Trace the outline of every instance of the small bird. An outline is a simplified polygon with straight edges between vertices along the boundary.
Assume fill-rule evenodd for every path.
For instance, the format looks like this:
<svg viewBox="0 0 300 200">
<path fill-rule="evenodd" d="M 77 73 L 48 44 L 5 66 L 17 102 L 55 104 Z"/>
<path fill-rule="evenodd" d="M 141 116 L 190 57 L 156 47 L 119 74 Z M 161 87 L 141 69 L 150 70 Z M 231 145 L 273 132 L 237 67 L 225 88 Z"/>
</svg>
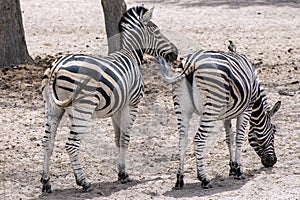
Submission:
<svg viewBox="0 0 300 200">
<path fill-rule="evenodd" d="M 230 52 L 236 52 L 236 47 L 233 43 L 233 41 L 229 40 L 229 44 L 228 48 Z"/>
</svg>

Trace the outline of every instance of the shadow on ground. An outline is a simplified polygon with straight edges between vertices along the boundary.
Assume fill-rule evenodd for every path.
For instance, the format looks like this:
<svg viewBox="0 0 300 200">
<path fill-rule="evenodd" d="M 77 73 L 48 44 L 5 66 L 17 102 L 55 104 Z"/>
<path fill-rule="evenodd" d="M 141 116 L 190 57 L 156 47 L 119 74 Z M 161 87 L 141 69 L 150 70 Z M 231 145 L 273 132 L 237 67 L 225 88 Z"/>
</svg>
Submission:
<svg viewBox="0 0 300 200">
<path fill-rule="evenodd" d="M 82 192 L 80 188 L 78 186 L 77 188 L 59 189 L 53 190 L 51 194 L 44 193 L 42 194 L 37 198 L 34 200 L 40 200 L 44 199 L 51 200 L 57 200 L 66 199 L 66 196 L 68 200 L 91 199 L 98 197 L 108 197 L 115 193 L 119 192 L 119 191 L 128 189 L 137 185 L 146 183 L 152 181 L 160 180 L 162 178 L 156 178 L 152 179 L 146 179 L 141 181 L 137 180 L 131 180 L 133 181 L 125 184 L 121 184 L 121 183 L 117 181 L 113 182 L 106 182 L 96 183 L 92 184 L 93 188 L 94 188 L 93 191 L 89 192 Z"/>
<path fill-rule="evenodd" d="M 201 188 L 201 184 L 200 182 L 192 183 L 186 183 L 183 188 L 179 190 L 173 189 L 164 193 L 163 195 L 168 197 L 179 198 L 183 198 L 202 197 L 209 196 L 215 194 L 222 193 L 228 191 L 235 191 L 240 189 L 241 188 L 249 181 L 255 176 L 263 172 L 267 174 L 272 174 L 272 168 L 270 168 L 260 167 L 262 168 L 250 170 L 246 172 L 245 171 L 246 179 L 241 180 L 237 180 L 232 177 L 227 176 L 227 177 L 218 176 L 210 180 L 213 186 L 213 188 L 207 189 L 203 189 Z"/>
<path fill-rule="evenodd" d="M 207 189 L 203 189 L 201 188 L 201 184 L 200 182 L 194 183 L 186 183 L 183 188 L 179 190 L 173 189 L 164 193 L 163 195 L 168 197 L 179 198 L 203 197 L 211 195 L 218 193 L 221 193 L 227 191 L 232 191 L 237 190 L 239 189 L 249 181 L 249 177 L 243 180 L 235 180 L 231 177 L 217 177 L 210 180 L 213 185 L 213 188 Z"/>
</svg>

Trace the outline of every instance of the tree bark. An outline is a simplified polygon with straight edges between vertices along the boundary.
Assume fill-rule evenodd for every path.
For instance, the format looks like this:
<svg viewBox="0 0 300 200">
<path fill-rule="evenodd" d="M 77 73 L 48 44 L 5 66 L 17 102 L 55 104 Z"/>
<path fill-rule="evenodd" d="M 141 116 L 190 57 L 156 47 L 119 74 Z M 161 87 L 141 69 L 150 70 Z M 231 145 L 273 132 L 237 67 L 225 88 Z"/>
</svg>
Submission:
<svg viewBox="0 0 300 200">
<path fill-rule="evenodd" d="M 119 30 L 118 28 L 118 24 L 122 16 L 126 10 L 126 4 L 124 0 L 101 0 L 102 5 L 104 13 L 106 31 L 108 43 L 108 53 L 111 53 L 115 51 L 120 50 L 121 47 Z"/>
<path fill-rule="evenodd" d="M 1 0 L 0 3 L 0 66 L 9 66 L 14 65 L 21 64 L 34 63 L 28 52 L 25 37 L 22 19 L 22 15 L 21 11 L 20 2 L 19 0 Z"/>
</svg>

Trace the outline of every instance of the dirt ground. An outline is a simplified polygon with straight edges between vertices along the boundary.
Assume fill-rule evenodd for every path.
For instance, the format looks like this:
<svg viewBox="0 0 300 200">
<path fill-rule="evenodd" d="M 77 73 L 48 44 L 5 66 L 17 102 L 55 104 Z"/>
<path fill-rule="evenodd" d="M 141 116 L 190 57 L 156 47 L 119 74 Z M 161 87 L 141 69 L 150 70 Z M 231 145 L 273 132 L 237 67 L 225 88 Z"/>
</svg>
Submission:
<svg viewBox="0 0 300 200">
<path fill-rule="evenodd" d="M 205 165 L 207 173 L 212 181 L 214 188 L 207 190 L 202 189 L 196 178 L 195 160 L 193 156 L 193 136 L 197 126 L 198 116 L 194 116 L 191 123 L 189 148 L 185 165 L 185 187 L 179 191 L 173 189 L 176 178 L 178 144 L 177 123 L 173 111 L 170 86 L 161 81 L 158 67 L 149 61 L 142 66 L 146 87 L 146 94 L 140 106 L 138 117 L 133 129 L 128 158 L 128 172 L 133 180 L 130 184 L 121 184 L 117 182 L 116 155 L 113 130 L 110 120 L 95 120 L 91 123 L 90 132 L 84 136 L 81 151 L 82 161 L 87 177 L 93 183 L 94 189 L 91 193 L 82 193 L 80 188 L 76 185 L 70 163 L 64 146 L 68 133 L 68 119 L 64 117 L 59 128 L 52 158 L 51 170 L 52 194 L 42 194 L 40 181 L 43 162 L 43 152 L 40 141 L 43 136 L 44 113 L 40 85 L 42 75 L 47 63 L 58 54 L 79 53 L 107 55 L 107 46 L 102 9 L 98 0 L 49 0 L 45 1 L 21 0 L 26 38 L 29 51 L 38 64 L 1 68 L 0 73 L 0 199 L 159 199 L 300 199 L 300 42 L 300 3 L 296 0 L 279 1 L 275 0 L 194 1 L 184 0 L 153 0 L 127 1 L 127 7 L 144 4 L 148 8 L 155 6 L 153 20 L 161 29 L 178 47 L 183 56 L 196 50 L 206 49 L 227 51 L 228 40 L 233 40 L 237 47 L 237 51 L 247 55 L 256 68 L 269 96 L 269 103 L 274 104 L 278 99 L 282 101 L 281 111 L 273 118 L 278 128 L 275 143 L 278 160 L 277 164 L 271 169 L 264 168 L 255 153 L 246 140 L 242 156 L 242 160 L 247 180 L 234 180 L 228 177 L 229 169 L 228 151 L 225 142 L 225 134 L 221 126 L 217 135 L 212 135 L 209 141 Z"/>
</svg>

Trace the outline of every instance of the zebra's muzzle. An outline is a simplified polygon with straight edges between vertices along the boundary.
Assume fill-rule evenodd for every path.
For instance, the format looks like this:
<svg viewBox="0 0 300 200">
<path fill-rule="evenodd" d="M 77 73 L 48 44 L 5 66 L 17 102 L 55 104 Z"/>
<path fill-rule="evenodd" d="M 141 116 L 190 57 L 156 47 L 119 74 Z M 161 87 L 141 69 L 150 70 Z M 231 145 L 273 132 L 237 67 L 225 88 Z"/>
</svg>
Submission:
<svg viewBox="0 0 300 200">
<path fill-rule="evenodd" d="M 277 158 L 275 154 L 274 155 L 270 154 L 267 154 L 263 156 L 261 160 L 262 164 L 266 167 L 273 167 L 277 161 Z"/>
</svg>

